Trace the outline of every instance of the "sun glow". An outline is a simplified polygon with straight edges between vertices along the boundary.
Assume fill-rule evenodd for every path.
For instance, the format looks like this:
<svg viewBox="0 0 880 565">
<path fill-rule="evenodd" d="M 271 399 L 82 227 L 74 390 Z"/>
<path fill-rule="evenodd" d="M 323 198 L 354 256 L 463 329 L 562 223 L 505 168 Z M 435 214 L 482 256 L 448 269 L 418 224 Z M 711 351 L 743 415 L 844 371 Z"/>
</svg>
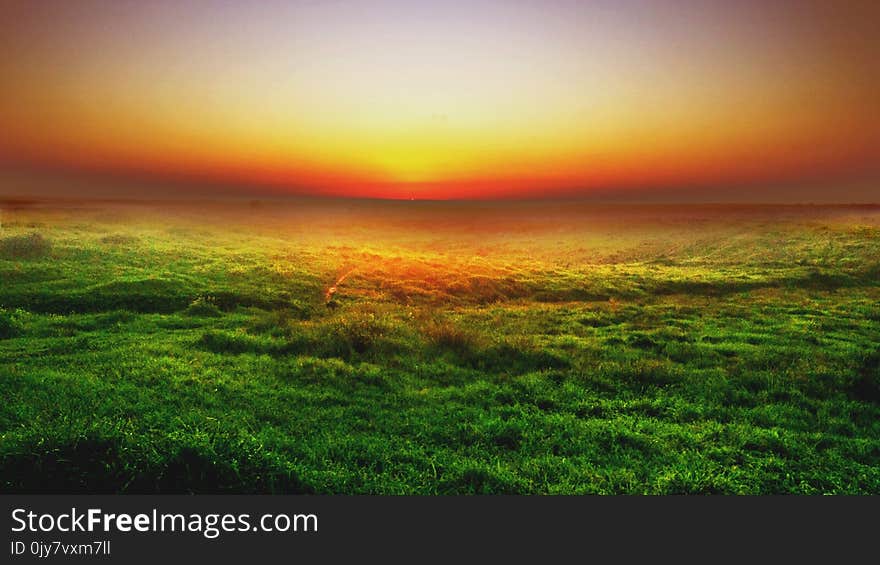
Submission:
<svg viewBox="0 0 880 565">
<path fill-rule="evenodd" d="M 0 161 L 11 166 L 113 172 L 268 187 L 281 192 L 393 197 L 476 198 L 637 187 L 706 186 L 787 179 L 838 178 L 875 170 L 880 158 L 880 122 L 874 108 L 880 81 L 872 66 L 880 51 L 875 34 L 865 26 L 879 9 L 868 3 L 838 22 L 810 1 L 795 13 L 779 7 L 652 2 L 616 3 L 459 2 L 415 3 L 379 0 L 367 2 L 287 3 L 252 6 L 225 4 L 209 11 L 198 5 L 94 3 L 104 9 L 77 9 L 67 6 L 36 10 L 24 3 L 6 14 L 1 28 L 13 55 L 0 61 L 2 76 L 10 78 L 0 94 Z"/>
</svg>

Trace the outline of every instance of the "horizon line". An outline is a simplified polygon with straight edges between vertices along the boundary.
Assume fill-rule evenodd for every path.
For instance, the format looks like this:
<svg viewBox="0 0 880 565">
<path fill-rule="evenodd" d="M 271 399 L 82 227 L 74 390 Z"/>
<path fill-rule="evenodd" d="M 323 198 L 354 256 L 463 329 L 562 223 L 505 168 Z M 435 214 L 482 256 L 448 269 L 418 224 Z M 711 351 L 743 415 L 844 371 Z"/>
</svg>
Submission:
<svg viewBox="0 0 880 565">
<path fill-rule="evenodd" d="M 374 196 L 354 196 L 318 194 L 289 194 L 267 195 L 220 194 L 210 197 L 203 195 L 187 195 L 171 197 L 151 198 L 140 196 L 117 196 L 113 197 L 93 196 L 40 195 L 0 194 L 0 205 L 26 205 L 45 202 L 66 202 L 77 201 L 103 203 L 176 203 L 184 204 L 205 203 L 233 203 L 258 204 L 265 201 L 270 202 L 307 200 L 321 202 L 342 202 L 405 204 L 559 204 L 570 203 L 602 205 L 643 206 L 737 206 L 785 207 L 880 207 L 880 201 L 817 201 L 813 200 L 793 201 L 726 200 L 703 201 L 682 199 L 662 201 L 652 200 L 605 199 L 592 196 L 564 196 L 540 198 L 535 197 L 469 198 L 398 198 Z"/>
</svg>

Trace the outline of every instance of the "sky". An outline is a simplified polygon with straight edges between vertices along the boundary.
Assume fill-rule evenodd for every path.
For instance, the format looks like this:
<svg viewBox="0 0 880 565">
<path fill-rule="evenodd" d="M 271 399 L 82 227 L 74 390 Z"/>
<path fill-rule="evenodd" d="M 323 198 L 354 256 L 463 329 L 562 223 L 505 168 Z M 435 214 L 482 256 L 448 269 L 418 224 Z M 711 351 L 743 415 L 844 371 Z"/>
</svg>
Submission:
<svg viewBox="0 0 880 565">
<path fill-rule="evenodd" d="M 880 43 L 878 2 L 655 0 L 576 1 L 558 0 L 194 1 L 0 0 L 0 193 L 51 191 L 74 196 L 100 190 L 120 197 L 163 185 L 168 193 L 300 194 L 415 199 L 588 197 L 592 195 L 701 200 L 880 201 Z"/>
</svg>

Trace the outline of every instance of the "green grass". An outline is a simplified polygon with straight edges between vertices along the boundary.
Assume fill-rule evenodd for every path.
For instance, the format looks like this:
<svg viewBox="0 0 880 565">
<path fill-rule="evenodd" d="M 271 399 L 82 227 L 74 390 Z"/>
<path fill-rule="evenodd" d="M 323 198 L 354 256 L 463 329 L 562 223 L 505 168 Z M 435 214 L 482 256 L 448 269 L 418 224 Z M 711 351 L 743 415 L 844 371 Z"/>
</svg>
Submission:
<svg viewBox="0 0 880 565">
<path fill-rule="evenodd" d="M 3 492 L 455 493 L 730 493 L 880 493 L 880 214 L 875 208 L 624 208 L 550 207 L 364 204 L 342 203 L 273 207 L 148 208 L 140 206 L 6 210 L 0 239 L 0 482 Z M 325 291 L 348 272 L 328 304 Z"/>
</svg>

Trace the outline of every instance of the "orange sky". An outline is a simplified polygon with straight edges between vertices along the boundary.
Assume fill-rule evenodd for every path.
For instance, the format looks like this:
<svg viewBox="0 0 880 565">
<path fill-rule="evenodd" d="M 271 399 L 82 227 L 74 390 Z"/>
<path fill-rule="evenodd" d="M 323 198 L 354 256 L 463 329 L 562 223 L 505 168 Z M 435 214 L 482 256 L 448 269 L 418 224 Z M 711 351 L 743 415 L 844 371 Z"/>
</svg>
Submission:
<svg viewBox="0 0 880 565">
<path fill-rule="evenodd" d="M 7 170 L 173 180 L 177 185 L 237 185 L 242 191 L 406 198 L 483 198 L 516 196 L 587 195 L 597 191 L 662 190 L 691 186 L 710 192 L 717 186 L 769 186 L 803 182 L 805 199 L 827 199 L 842 182 L 868 179 L 846 199 L 878 200 L 873 179 L 880 178 L 880 83 L 877 3 L 658 1 L 631 2 L 503 1 L 264 2 L 74 1 L 3 2 L 0 33 L 4 57 L 0 58 L 0 166 Z M 16 192 L 7 181 L 0 192 Z"/>
</svg>

